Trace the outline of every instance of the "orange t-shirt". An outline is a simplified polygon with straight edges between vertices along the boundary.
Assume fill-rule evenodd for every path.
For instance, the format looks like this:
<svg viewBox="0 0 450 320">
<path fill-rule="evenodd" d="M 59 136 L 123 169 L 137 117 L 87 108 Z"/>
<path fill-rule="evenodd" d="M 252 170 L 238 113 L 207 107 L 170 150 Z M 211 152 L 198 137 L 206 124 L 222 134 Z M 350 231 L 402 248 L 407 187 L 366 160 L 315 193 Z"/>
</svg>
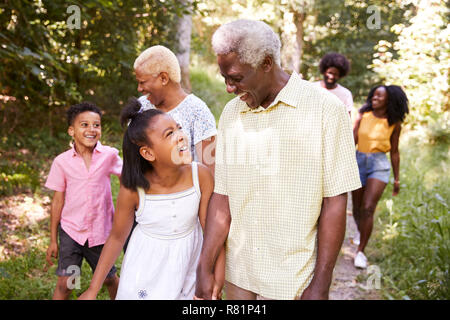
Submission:
<svg viewBox="0 0 450 320">
<path fill-rule="evenodd" d="M 361 152 L 368 153 L 383 152 L 385 153 L 391 150 L 390 138 L 394 129 L 395 125 L 389 126 L 387 118 L 378 118 L 374 116 L 372 111 L 363 114 L 359 127 L 358 132 L 358 143 L 357 150 Z"/>
</svg>

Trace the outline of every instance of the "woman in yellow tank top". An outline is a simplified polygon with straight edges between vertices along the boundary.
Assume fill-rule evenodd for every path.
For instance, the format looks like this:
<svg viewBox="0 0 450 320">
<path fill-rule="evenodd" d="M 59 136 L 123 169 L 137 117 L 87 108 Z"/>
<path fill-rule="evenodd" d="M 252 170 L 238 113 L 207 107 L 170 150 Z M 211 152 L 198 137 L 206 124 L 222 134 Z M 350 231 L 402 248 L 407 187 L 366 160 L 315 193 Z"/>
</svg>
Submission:
<svg viewBox="0 0 450 320">
<path fill-rule="evenodd" d="M 359 232 L 352 241 L 359 246 L 354 261 L 355 268 L 367 268 L 367 258 L 363 253 L 372 232 L 374 213 L 378 202 L 389 180 L 390 172 L 390 165 L 385 153 L 390 152 L 390 155 L 394 178 L 394 184 L 393 197 L 399 193 L 399 169 L 400 157 L 398 148 L 401 125 L 408 111 L 408 100 L 403 90 L 398 86 L 385 86 L 381 85 L 371 89 L 366 102 L 360 110 L 353 129 L 354 137 L 357 148 L 356 154 L 362 187 L 352 192 L 353 214 Z"/>
</svg>

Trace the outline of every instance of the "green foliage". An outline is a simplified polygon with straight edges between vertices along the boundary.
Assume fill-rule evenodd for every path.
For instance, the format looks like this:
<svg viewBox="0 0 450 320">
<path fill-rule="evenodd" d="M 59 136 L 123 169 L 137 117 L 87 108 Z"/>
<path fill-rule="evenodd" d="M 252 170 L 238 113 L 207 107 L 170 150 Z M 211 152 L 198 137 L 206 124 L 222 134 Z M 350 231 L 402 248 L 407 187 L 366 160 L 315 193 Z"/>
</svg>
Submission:
<svg viewBox="0 0 450 320">
<path fill-rule="evenodd" d="M 221 23 L 240 18 L 263 20 L 274 28 L 283 40 L 295 38 L 295 30 L 293 14 L 304 14 L 303 31 L 303 44 L 300 71 L 306 80 L 315 80 L 321 78 L 318 66 L 321 57 L 327 53 L 333 51 L 344 54 L 351 62 L 352 67 L 349 75 L 341 80 L 342 85 L 349 88 L 353 94 L 355 102 L 359 103 L 365 99 L 371 87 L 381 82 L 378 75 L 366 67 L 372 63 L 374 47 L 380 40 L 395 41 L 398 35 L 391 31 L 391 27 L 399 23 L 408 24 L 407 18 L 403 14 L 410 5 L 401 6 L 390 0 L 376 0 L 368 2 L 361 0 L 274 0 L 268 1 L 256 0 L 244 2 L 237 0 L 214 0 L 201 3 L 200 8 L 205 15 L 195 17 L 193 44 L 196 53 L 209 62 L 215 62 L 211 53 L 210 41 L 213 32 Z M 379 29 L 367 27 L 367 21 L 371 15 L 367 10 L 369 5 L 375 6 L 379 10 L 381 21 Z M 284 47 L 289 44 L 284 43 Z"/>
<path fill-rule="evenodd" d="M 379 226 L 375 236 L 371 241 L 376 247 L 371 249 L 382 272 L 384 282 L 383 287 L 383 292 L 386 297 L 392 299 L 443 299 L 448 300 L 450 296 L 450 219 L 449 215 L 450 179 L 448 173 L 450 169 L 448 162 L 449 144 L 423 145 L 414 138 L 401 145 L 401 191 L 397 197 L 391 197 L 392 188 L 390 184 L 379 203 L 377 212 Z M 421 152 L 417 153 L 419 147 Z"/>
<path fill-rule="evenodd" d="M 46 270 L 43 268 L 46 265 L 45 252 L 44 248 L 32 248 L 23 255 L 0 263 L 0 300 L 47 300 L 52 299 L 53 294 L 57 280 L 55 272 L 56 268 L 56 264 Z M 83 261 L 81 269 L 80 288 L 72 291 L 71 299 L 75 299 L 88 288 L 92 277 L 92 270 L 86 261 Z M 104 286 L 97 297 L 98 300 L 109 300 L 110 298 L 106 288 Z M 115 263 L 119 273 L 123 256 L 123 252 Z"/>
<path fill-rule="evenodd" d="M 99 0 L 73 1 L 70 5 L 77 5 L 80 9 L 80 29 L 70 29 L 67 22 L 73 13 L 66 12 L 69 4 L 65 1 L 9 1 L 0 5 L 0 93 L 3 97 L 0 101 L 0 112 L 4 120 L 0 131 L 2 135 L 11 134 L 17 127 L 24 126 L 40 128 L 44 122 L 51 134 L 63 128 L 64 109 L 69 105 L 86 99 L 98 104 L 108 114 L 119 115 L 120 106 L 130 95 L 136 95 L 136 87 L 132 65 L 139 52 L 144 48 L 156 44 L 162 44 L 170 47 L 173 43 L 176 17 L 186 11 L 187 5 L 175 0 L 153 1 L 134 0 L 130 1 L 103 1 Z"/>
<path fill-rule="evenodd" d="M 364 1 L 354 0 L 340 0 L 336 1 L 316 0 L 313 5 L 316 16 L 315 26 L 311 28 L 311 34 L 305 35 L 312 41 L 306 41 L 305 46 L 304 62 L 301 69 L 306 79 L 321 78 L 318 66 L 320 58 L 328 52 L 337 52 L 346 56 L 351 63 L 350 73 L 339 82 L 350 90 L 354 96 L 354 100 L 359 102 L 365 100 L 370 89 L 380 82 L 378 75 L 366 67 L 371 64 L 375 45 L 381 40 L 394 41 L 397 35 L 390 31 L 393 25 L 401 22 L 407 23 L 403 17 L 404 9 L 389 0 Z M 380 12 L 380 28 L 367 26 L 368 20 L 372 14 L 368 10 L 368 6 L 374 6 Z"/>
<path fill-rule="evenodd" d="M 42 178 L 43 174 L 48 172 L 53 157 L 67 148 L 69 144 L 69 138 L 67 134 L 59 134 L 55 137 L 51 137 L 46 129 L 28 133 L 19 136 L 5 137 L 0 141 L 0 196 L 13 194 L 18 192 L 29 191 L 33 192 L 40 188 L 43 183 Z"/>
<path fill-rule="evenodd" d="M 372 67 L 375 72 L 379 73 L 386 83 L 400 85 L 404 87 L 410 102 L 410 115 L 405 119 L 410 127 L 416 129 L 420 126 L 429 126 L 426 134 L 431 142 L 447 140 L 450 135 L 449 118 L 450 101 L 448 94 L 449 87 L 450 49 L 448 41 L 450 34 L 450 27 L 448 23 L 448 7 L 443 0 L 431 0 L 429 1 L 417 1 L 417 7 L 414 7 L 414 12 L 407 12 L 411 17 L 409 27 L 399 23 L 392 27 L 392 31 L 398 35 L 398 40 L 394 42 L 380 41 L 377 46 L 377 51 Z M 389 53 L 392 49 L 396 51 L 396 57 Z"/>
<path fill-rule="evenodd" d="M 191 69 L 190 74 L 190 79 L 192 86 L 192 92 L 204 101 L 208 106 L 215 117 L 217 122 L 223 109 L 227 102 L 235 96 L 227 93 L 223 80 L 218 78 L 218 72 L 215 68 L 199 65 Z"/>
</svg>

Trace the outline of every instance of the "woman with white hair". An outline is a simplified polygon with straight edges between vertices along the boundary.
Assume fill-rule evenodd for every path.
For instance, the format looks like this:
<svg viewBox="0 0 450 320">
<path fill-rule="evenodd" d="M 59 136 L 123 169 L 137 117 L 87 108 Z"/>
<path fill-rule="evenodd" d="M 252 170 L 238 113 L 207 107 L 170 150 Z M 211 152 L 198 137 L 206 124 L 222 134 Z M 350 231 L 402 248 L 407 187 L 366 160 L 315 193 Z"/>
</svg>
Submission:
<svg viewBox="0 0 450 320">
<path fill-rule="evenodd" d="M 138 99 L 144 110 L 151 108 L 156 108 L 169 114 L 181 125 L 183 130 L 189 138 L 190 149 L 194 161 L 203 162 L 214 173 L 214 149 L 215 137 L 217 133 L 215 119 L 208 107 L 202 100 L 193 94 L 189 94 L 184 91 L 180 84 L 181 78 L 181 73 L 179 63 L 174 53 L 166 47 L 159 45 L 155 45 L 143 51 L 134 62 L 134 68 L 138 85 L 138 91 L 144 95 Z"/>
<path fill-rule="evenodd" d="M 169 49 L 161 45 L 157 45 L 146 49 L 138 56 L 134 63 L 134 69 L 138 86 L 138 91 L 143 94 L 138 100 L 144 110 L 155 108 L 167 113 L 179 124 L 189 140 L 190 151 L 193 157 L 193 161 L 200 162 L 206 165 L 211 171 L 214 177 L 215 155 L 215 140 L 217 133 L 215 118 L 205 103 L 199 98 L 193 94 L 186 93 L 181 86 L 181 73 L 179 63 L 174 53 Z M 129 237 L 124 244 L 124 253 L 128 245 Z"/>
</svg>

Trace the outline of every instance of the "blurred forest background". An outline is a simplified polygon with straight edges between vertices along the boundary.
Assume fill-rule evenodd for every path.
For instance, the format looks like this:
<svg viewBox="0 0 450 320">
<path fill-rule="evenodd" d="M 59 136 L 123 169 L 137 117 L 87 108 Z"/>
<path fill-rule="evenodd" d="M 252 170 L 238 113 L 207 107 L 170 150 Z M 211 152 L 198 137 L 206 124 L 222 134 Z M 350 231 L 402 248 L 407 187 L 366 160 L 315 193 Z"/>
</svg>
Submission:
<svg viewBox="0 0 450 320">
<path fill-rule="evenodd" d="M 450 293 L 449 162 L 450 129 L 449 108 L 449 2 L 438 0 L 247 0 L 146 0 L 26 1 L 0 0 L 0 233 L 0 299 L 50 299 L 55 282 L 54 272 L 43 270 L 45 249 L 48 244 L 48 210 L 51 194 L 42 187 L 53 158 L 68 148 L 69 138 L 66 132 L 65 111 L 69 105 L 86 100 L 98 104 L 104 111 L 102 142 L 121 148 L 121 133 L 118 117 L 124 102 L 131 96 L 138 96 L 132 65 L 139 53 L 149 46 L 161 44 L 171 48 L 179 58 L 183 74 L 183 86 L 204 100 L 218 119 L 225 103 L 231 99 L 220 76 L 210 44 L 212 34 L 222 23 L 241 18 L 263 20 L 273 27 L 282 40 L 282 66 L 290 72 L 297 71 L 308 81 L 322 78 L 318 70 L 319 58 L 331 51 L 342 53 L 351 61 L 351 72 L 339 82 L 352 91 L 355 101 L 354 116 L 372 87 L 378 84 L 396 84 L 404 87 L 410 102 L 410 113 L 406 118 L 401 141 L 401 194 L 390 202 L 390 188 L 386 191 L 377 210 L 377 228 L 370 253 L 383 272 L 382 297 L 394 299 L 450 299 Z M 119 182 L 113 179 L 115 197 Z"/>
</svg>

